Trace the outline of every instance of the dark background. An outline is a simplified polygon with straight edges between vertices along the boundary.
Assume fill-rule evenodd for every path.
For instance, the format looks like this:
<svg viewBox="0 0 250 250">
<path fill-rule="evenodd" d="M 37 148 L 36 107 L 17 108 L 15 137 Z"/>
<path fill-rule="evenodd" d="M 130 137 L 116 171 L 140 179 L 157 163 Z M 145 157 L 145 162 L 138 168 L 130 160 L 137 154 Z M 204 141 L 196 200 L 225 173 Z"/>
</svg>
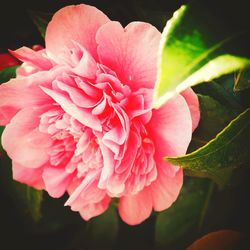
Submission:
<svg viewBox="0 0 250 250">
<path fill-rule="evenodd" d="M 161 31 L 165 25 L 165 21 L 171 17 L 173 12 L 179 8 L 183 4 L 190 2 L 190 0 L 113 0 L 62 0 L 58 1 L 52 0 L 28 1 L 7 0 L 0 3 L 0 29 L 1 33 L 0 38 L 0 51 L 4 52 L 7 48 L 14 49 L 24 45 L 31 46 L 34 44 L 43 44 L 43 41 L 27 12 L 27 10 L 43 11 L 44 12 L 53 13 L 64 6 L 72 4 L 84 3 L 96 6 L 112 19 L 119 21 L 124 25 L 136 20 L 141 21 L 147 21 L 153 24 Z M 199 3 L 207 5 L 208 7 L 206 12 L 213 12 L 212 15 L 220 22 L 224 22 L 225 28 L 228 26 L 236 26 L 241 30 L 242 26 L 249 27 L 249 12 L 250 2 L 247 0 L 228 1 L 224 0 L 198 0 Z"/>
<path fill-rule="evenodd" d="M 134 0 L 128 0 L 124 1 L 120 0 L 91 0 L 83 1 L 65 0 L 59 1 L 51 0 L 29 1 L 16 1 L 10 0 L 1 3 L 0 18 L 1 35 L 0 44 L 0 48 L 2 51 L 8 48 L 14 49 L 24 45 L 29 46 L 36 44 L 42 44 L 43 42 L 37 30 L 29 16 L 26 10 L 34 10 L 52 13 L 67 5 L 82 3 L 90 4 L 101 10 L 111 18 L 109 19 L 117 20 L 125 25 L 132 21 L 138 20 L 143 21 L 143 20 L 148 21 L 151 17 L 151 13 L 157 17 L 159 11 L 170 17 L 173 11 L 179 8 L 179 6 L 188 1 L 180 1 L 170 0 L 166 1 Z M 158 23 L 158 28 L 160 29 L 164 26 Z"/>
<path fill-rule="evenodd" d="M 27 10 L 41 11 L 45 12 L 52 13 L 64 6 L 72 4 L 83 3 L 94 5 L 108 15 L 111 19 L 120 21 L 124 26 L 132 21 L 146 21 L 152 23 L 161 31 L 165 25 L 166 20 L 170 18 L 173 12 L 183 4 L 190 1 L 160 0 L 129 0 L 125 1 L 111 0 L 76 1 L 68 0 L 57 1 L 53 0 L 27 1 L 17 1 L 9 0 L 1 3 L 0 12 L 0 53 L 6 52 L 9 49 L 16 49 L 22 46 L 31 46 L 35 44 L 44 44 L 43 40 L 28 14 Z M 83 237 L 79 237 L 80 234 L 84 235 L 85 222 L 81 220 L 78 214 L 71 212 L 69 208 L 64 208 L 63 206 L 66 196 L 59 200 L 51 199 L 45 194 L 45 204 L 42 211 L 50 211 L 42 220 L 38 228 L 22 214 L 21 214 L 16 206 L 15 202 L 4 189 L 0 178 L 0 249 L 12 250 L 13 249 L 37 250 L 42 249 L 58 249 L 63 250 L 76 249 L 90 249 L 86 247 L 91 244 L 89 240 Z M 249 6 L 248 1 L 239 0 L 237 1 L 221 1 L 203 1 L 209 5 L 208 10 L 212 12 L 212 16 L 216 17 L 226 27 L 232 25 L 237 27 L 241 30 L 246 28 L 250 25 Z M 153 249 L 154 243 L 154 233 L 152 225 L 155 218 L 153 215 L 149 220 L 138 226 L 134 227 L 130 227 L 121 222 L 121 228 L 123 237 L 116 247 L 116 249 L 138 249 L 142 247 L 145 250 Z M 232 195 L 237 197 L 238 206 L 245 206 L 244 213 L 246 213 L 249 208 L 248 202 L 245 197 L 246 193 L 240 194 L 243 187 L 246 191 L 249 185 L 245 184 L 245 186 L 235 190 L 233 194 L 226 193 L 230 200 Z M 245 217 L 234 216 L 231 220 L 223 223 L 230 228 L 240 228 Z M 6 167 L 6 161 L 1 161 L 1 167 Z M 81 241 L 85 244 L 86 248 L 81 246 Z M 61 219 L 65 220 L 62 225 Z M 227 11 L 223 11 L 224 7 Z M 235 209 L 237 212 L 237 205 Z"/>
</svg>

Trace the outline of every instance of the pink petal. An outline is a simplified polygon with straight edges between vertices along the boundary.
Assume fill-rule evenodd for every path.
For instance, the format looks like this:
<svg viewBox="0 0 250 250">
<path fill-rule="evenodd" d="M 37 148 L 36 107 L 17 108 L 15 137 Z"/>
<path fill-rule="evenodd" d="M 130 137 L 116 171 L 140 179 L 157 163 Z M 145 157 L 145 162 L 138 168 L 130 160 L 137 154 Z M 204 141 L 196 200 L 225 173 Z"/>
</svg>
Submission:
<svg viewBox="0 0 250 250">
<path fill-rule="evenodd" d="M 54 198 L 58 198 L 62 196 L 65 192 L 67 189 L 69 184 L 73 177 L 73 174 L 70 174 L 65 171 L 65 169 L 52 167 L 46 167 L 43 172 L 42 177 L 44 181 L 46 190 L 49 194 L 50 196 Z"/>
<path fill-rule="evenodd" d="M 73 72 L 78 75 L 89 79 L 93 79 L 96 77 L 97 65 L 96 61 L 94 59 L 88 52 L 88 51 L 76 43 L 76 47 L 77 46 L 81 47 L 79 49 L 82 51 L 83 55 L 78 63 L 76 67 L 72 68 L 72 72 Z"/>
<path fill-rule="evenodd" d="M 178 171 L 179 167 L 167 163 L 162 159 L 167 156 L 174 156 L 181 155 L 185 154 L 188 146 L 191 140 L 192 130 L 192 122 L 190 113 L 186 102 L 184 98 L 179 94 L 178 96 L 170 100 L 158 110 L 153 110 L 152 118 L 150 122 L 147 127 L 150 134 L 154 142 L 155 148 L 155 158 L 157 169 L 162 168 L 167 175 L 174 177 L 176 172 Z"/>
<path fill-rule="evenodd" d="M 43 167 L 37 168 L 28 168 L 21 165 L 15 162 L 13 162 L 12 165 L 13 179 L 24 184 L 26 184 L 37 189 L 43 189 L 44 187 L 44 183 L 42 177 Z"/>
<path fill-rule="evenodd" d="M 138 135 L 132 131 L 131 130 L 130 136 L 128 140 L 127 145 L 124 145 L 124 148 L 120 149 L 120 155 L 121 153 L 119 164 L 116 161 L 115 170 L 115 171 L 112 176 L 109 177 L 106 188 L 111 196 L 114 197 L 118 197 L 122 195 L 124 193 L 125 189 L 125 183 L 127 179 L 131 178 L 131 170 L 135 161 L 138 149 L 140 143 L 140 139 Z"/>
<path fill-rule="evenodd" d="M 153 110 L 152 118 L 148 126 L 148 130 L 152 136 L 155 146 L 155 159 L 158 173 L 156 181 L 152 183 L 150 187 L 152 195 L 154 210 L 159 211 L 169 208 L 176 199 L 182 186 L 183 178 L 182 168 L 171 165 L 162 159 L 166 156 L 175 156 L 185 154 L 186 151 L 191 139 L 192 131 L 192 122 L 189 108 L 184 98 L 180 94 L 178 96 L 170 100 L 158 110 Z"/>
<path fill-rule="evenodd" d="M 5 125 L 9 123 L 11 119 L 20 109 L 28 107 L 32 107 L 46 104 L 51 101 L 51 98 L 46 95 L 40 88 L 40 86 L 46 86 L 51 85 L 51 82 L 60 74 L 66 69 L 61 67 L 60 68 L 56 68 L 50 71 L 45 71 L 39 72 L 28 77 L 20 77 L 13 79 L 6 83 L 0 85 L 0 125 Z"/>
<path fill-rule="evenodd" d="M 77 106 L 85 108 L 92 108 L 97 104 L 99 100 L 96 100 L 94 95 L 92 98 L 86 94 L 81 89 L 70 86 L 70 85 L 60 81 L 54 81 L 53 84 L 56 83 L 57 87 L 61 90 L 65 91 L 70 97 L 71 99 Z"/>
<path fill-rule="evenodd" d="M 103 13 L 99 10 L 94 7 L 87 5 L 82 4 L 80 5 L 73 5 L 65 7 L 56 12 L 51 21 L 48 25 L 46 32 L 45 40 L 47 52 L 56 62 L 60 61 L 60 56 L 65 52 L 65 48 L 71 49 L 76 47 L 73 41 L 77 42 L 81 45 L 95 58 L 97 58 L 96 51 L 96 46 L 95 36 L 97 31 L 101 26 L 109 21 L 109 18 Z"/>
<path fill-rule="evenodd" d="M 150 187 L 152 195 L 153 202 L 153 206 L 155 211 L 161 211 L 166 209 L 170 207 L 175 200 L 176 200 L 178 196 L 183 183 L 183 170 L 179 169 L 173 177 L 171 176 L 166 175 L 163 170 L 158 170 L 158 177 L 156 181 L 152 183 Z"/>
<path fill-rule="evenodd" d="M 22 47 L 14 51 L 11 51 L 10 49 L 10 53 L 23 62 L 28 62 L 33 64 L 39 67 L 44 70 L 47 70 L 51 68 L 52 66 L 52 65 L 51 61 L 47 58 L 45 57 L 44 50 L 40 51 L 35 51 L 27 47 Z"/>
<path fill-rule="evenodd" d="M 198 98 L 194 91 L 190 88 L 182 92 L 181 94 L 185 99 L 189 107 L 191 115 L 192 121 L 192 131 L 194 131 L 198 125 L 200 119 L 200 115 L 199 102 Z"/>
<path fill-rule="evenodd" d="M 152 117 L 147 127 L 154 141 L 156 148 L 156 152 L 158 152 L 162 157 L 167 156 L 175 156 L 185 154 L 188 146 L 191 140 L 192 130 L 192 122 L 190 113 L 187 104 L 182 96 L 178 94 L 178 96 L 168 101 L 165 105 L 161 106 L 161 108 L 153 110 Z"/>
<path fill-rule="evenodd" d="M 83 124 L 97 131 L 101 131 L 103 129 L 102 128 L 99 121 L 97 117 L 93 116 L 90 111 L 86 109 L 80 108 L 73 103 L 68 97 L 56 91 L 47 88 L 41 87 L 42 90 L 56 102 L 60 105 L 63 110 L 70 115 Z"/>
<path fill-rule="evenodd" d="M 78 199 L 82 193 L 86 192 L 86 191 L 92 184 L 96 179 L 99 173 L 97 172 L 99 171 L 91 171 L 93 172 L 89 172 L 88 174 L 75 189 L 71 194 L 68 200 L 66 201 L 65 206 L 73 206 L 74 204 Z"/>
<path fill-rule="evenodd" d="M 81 216 L 84 220 L 88 220 L 103 213 L 107 210 L 111 199 L 107 196 L 105 196 L 105 197 L 101 202 L 95 203 L 91 203 L 83 207 L 79 212 Z"/>
<path fill-rule="evenodd" d="M 133 118 L 139 116 L 140 116 L 146 113 L 146 117 L 150 113 L 152 105 L 151 106 L 152 102 L 153 91 L 152 89 L 142 88 L 135 92 L 134 92 L 132 96 L 130 97 L 129 102 L 127 106 L 127 112 L 129 117 Z"/>
<path fill-rule="evenodd" d="M 114 173 L 114 169 L 115 161 L 113 152 L 100 141 L 100 143 L 99 141 L 101 151 L 103 156 L 103 162 L 104 160 L 103 167 L 101 173 L 101 175 L 99 179 L 98 187 L 103 189 L 106 188 L 107 182 L 110 177 Z"/>
<path fill-rule="evenodd" d="M 98 182 L 98 178 L 99 172 L 92 172 L 87 175 L 83 180 L 77 180 L 73 181 L 69 187 L 68 191 L 70 196 L 65 205 L 69 205 L 73 211 L 78 211 L 82 217 L 86 220 L 88 220 L 93 217 L 99 215 L 105 211 L 108 207 L 109 203 L 111 199 L 107 195 L 105 190 L 99 189 L 97 186 Z"/>
<path fill-rule="evenodd" d="M 120 198 L 120 200 L 118 208 L 120 216 L 124 222 L 125 222 L 130 225 L 135 225 L 140 223 L 149 217 L 152 211 L 152 200 L 151 193 L 149 189 L 145 188 L 144 190 L 137 194 L 132 196 L 124 196 Z"/>
<path fill-rule="evenodd" d="M 108 22 L 99 29 L 96 36 L 96 40 L 98 44 L 98 53 L 101 63 L 115 71 L 121 82 L 128 84 L 133 89 L 138 89 L 142 87 L 153 88 L 156 80 L 157 58 L 159 43 L 161 34 L 156 28 L 147 23 L 139 22 L 132 22 L 124 29 L 119 22 Z"/>
<path fill-rule="evenodd" d="M 7 152 L 10 157 L 14 162 L 18 163 L 23 166 L 32 168 L 36 168 L 40 167 L 44 164 L 49 160 L 48 149 L 51 145 L 51 138 L 47 135 L 42 133 L 38 130 L 39 122 L 39 118 L 40 112 L 31 108 L 27 108 L 18 112 L 15 116 L 11 121 L 11 123 L 7 125 L 3 133 L 2 138 L 2 143 L 3 147 Z"/>
<path fill-rule="evenodd" d="M 115 104 L 113 104 L 113 107 L 116 114 L 118 118 L 116 124 L 113 124 L 114 127 L 105 134 L 102 139 L 102 142 L 114 152 L 116 157 L 119 152 L 116 152 L 117 147 L 115 146 L 120 145 L 122 145 L 125 141 L 129 133 L 129 120 L 126 113 L 125 112 L 121 107 Z M 115 150 L 111 148 L 113 148 L 114 146 Z"/>
</svg>

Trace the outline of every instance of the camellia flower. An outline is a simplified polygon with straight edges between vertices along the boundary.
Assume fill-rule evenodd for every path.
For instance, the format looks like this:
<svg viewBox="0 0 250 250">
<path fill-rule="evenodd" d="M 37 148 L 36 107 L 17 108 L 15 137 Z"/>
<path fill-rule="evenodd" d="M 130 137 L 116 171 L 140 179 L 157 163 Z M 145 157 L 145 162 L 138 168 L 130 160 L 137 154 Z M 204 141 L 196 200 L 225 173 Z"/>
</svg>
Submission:
<svg viewBox="0 0 250 250">
<path fill-rule="evenodd" d="M 128 224 L 138 224 L 150 216 L 152 210 L 161 211 L 169 207 L 176 200 L 183 182 L 183 172 L 181 168 L 171 165 L 163 160 L 164 156 L 184 155 L 191 139 L 192 130 L 196 129 L 199 119 L 199 110 L 197 97 L 193 91 L 189 89 L 169 101 L 157 110 L 152 108 L 152 99 L 156 78 L 158 49 L 161 33 L 149 23 L 133 22 L 123 28 L 119 22 L 112 21 L 104 14 L 93 6 L 83 5 L 69 6 L 58 11 L 48 25 L 45 38 L 46 48 L 38 51 L 23 47 L 11 53 L 24 62 L 18 71 L 17 77 L 0 86 L 0 117 L 1 125 L 6 125 L 2 138 L 2 144 L 13 162 L 13 179 L 39 189 L 44 189 L 53 197 L 58 198 L 68 191 L 69 197 L 66 203 L 74 211 L 78 211 L 85 220 L 102 213 L 107 209 L 112 198 L 119 198 L 118 210 L 121 217 Z"/>
</svg>

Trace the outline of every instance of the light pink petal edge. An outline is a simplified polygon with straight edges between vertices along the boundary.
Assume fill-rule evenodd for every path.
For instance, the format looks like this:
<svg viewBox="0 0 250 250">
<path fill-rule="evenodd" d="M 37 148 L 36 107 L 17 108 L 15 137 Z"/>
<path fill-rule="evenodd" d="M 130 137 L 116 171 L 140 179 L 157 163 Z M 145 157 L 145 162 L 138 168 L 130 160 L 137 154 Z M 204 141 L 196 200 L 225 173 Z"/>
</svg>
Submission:
<svg viewBox="0 0 250 250">
<path fill-rule="evenodd" d="M 182 92 L 181 94 L 185 99 L 189 108 L 191 114 L 192 122 L 192 131 L 194 131 L 197 127 L 199 123 L 200 119 L 200 115 L 199 102 L 198 97 L 194 91 L 190 88 Z"/>
<path fill-rule="evenodd" d="M 26 184 L 37 189 L 44 189 L 44 183 L 42 177 L 43 167 L 37 168 L 28 168 L 21 165 L 15 162 L 13 162 L 12 165 L 13 179 L 24 184 Z"/>
<path fill-rule="evenodd" d="M 48 154 L 48 150 L 51 145 L 51 138 L 47 135 L 42 133 L 38 131 L 39 119 L 39 111 L 31 108 L 27 108 L 18 112 L 15 116 L 11 121 L 11 123 L 7 125 L 2 135 L 2 143 L 3 147 L 13 161 L 25 167 L 34 168 L 40 167 L 46 163 L 49 159 Z"/>
<path fill-rule="evenodd" d="M 74 41 L 80 44 L 95 58 L 97 57 L 96 50 L 96 46 L 95 36 L 98 29 L 104 24 L 110 21 L 108 17 L 102 12 L 95 7 L 83 4 L 78 5 L 73 5 L 65 7 L 56 12 L 48 25 L 46 32 L 45 39 L 47 54 L 57 62 L 60 61 L 60 57 L 69 49 L 73 49 L 75 46 Z"/>
<path fill-rule="evenodd" d="M 119 214 L 123 221 L 130 225 L 135 225 L 139 224 L 149 217 L 152 211 L 152 199 L 150 190 L 146 187 L 144 190 L 135 195 L 129 196 L 124 196 L 120 198 L 119 204 L 118 208 Z"/>
</svg>

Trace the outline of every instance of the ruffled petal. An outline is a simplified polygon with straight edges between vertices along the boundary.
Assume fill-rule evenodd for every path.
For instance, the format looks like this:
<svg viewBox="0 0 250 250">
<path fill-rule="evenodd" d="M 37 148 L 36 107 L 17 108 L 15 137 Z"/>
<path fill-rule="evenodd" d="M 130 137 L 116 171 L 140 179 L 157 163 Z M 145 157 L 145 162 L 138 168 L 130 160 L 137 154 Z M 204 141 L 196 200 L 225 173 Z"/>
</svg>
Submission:
<svg viewBox="0 0 250 250">
<path fill-rule="evenodd" d="M 43 105 L 47 104 L 51 102 L 51 98 L 47 95 L 41 90 L 40 86 L 50 86 L 52 81 L 59 75 L 63 72 L 65 72 L 65 68 L 59 67 L 60 68 L 55 68 L 49 71 L 44 71 L 36 73 L 27 77 L 21 77 L 13 79 L 1 85 L 0 86 L 0 125 L 4 125 L 8 124 L 13 116 L 20 110 L 27 107 L 31 107 Z"/>
<path fill-rule="evenodd" d="M 100 147 L 103 157 L 103 166 L 99 180 L 98 187 L 103 189 L 106 188 L 109 178 L 113 175 L 114 171 L 115 161 L 113 152 L 100 141 L 99 143 Z"/>
<path fill-rule="evenodd" d="M 98 31 L 96 38 L 98 45 L 98 53 L 101 63 L 115 71 L 121 82 L 128 84 L 133 89 L 138 89 L 142 87 L 153 88 L 156 80 L 157 62 L 157 57 L 160 38 L 161 34 L 157 29 L 148 23 L 138 22 L 132 22 L 124 29 L 119 22 L 109 22 L 101 27 Z"/>
<path fill-rule="evenodd" d="M 92 115 L 90 111 L 86 109 L 82 108 L 80 108 L 76 105 L 65 95 L 61 93 L 54 90 L 42 87 L 41 87 L 44 92 L 49 96 L 57 103 L 59 104 L 64 111 L 70 115 L 83 124 L 95 130 L 100 131 L 102 130 L 102 128 L 99 121 L 97 117 Z"/>
<path fill-rule="evenodd" d="M 48 25 L 46 32 L 45 39 L 46 47 L 48 55 L 52 58 L 57 62 L 60 61 L 61 56 L 65 53 L 65 49 L 74 49 L 76 45 L 74 41 L 78 43 L 84 47 L 95 59 L 96 57 L 96 43 L 95 38 L 97 30 L 104 24 L 111 20 L 102 12 L 94 7 L 87 5 L 82 4 L 80 5 L 73 5 L 65 7 L 56 12 L 51 21 Z"/>
<path fill-rule="evenodd" d="M 105 190 L 99 189 L 97 186 L 98 182 L 97 180 L 98 172 L 92 172 L 87 175 L 82 181 L 78 180 L 72 182 L 68 190 L 70 196 L 68 200 L 66 201 L 65 205 L 69 205 L 73 211 L 78 211 L 84 220 L 88 220 L 91 218 L 99 215 L 106 211 L 108 208 L 111 198 L 107 195 Z"/>
</svg>

